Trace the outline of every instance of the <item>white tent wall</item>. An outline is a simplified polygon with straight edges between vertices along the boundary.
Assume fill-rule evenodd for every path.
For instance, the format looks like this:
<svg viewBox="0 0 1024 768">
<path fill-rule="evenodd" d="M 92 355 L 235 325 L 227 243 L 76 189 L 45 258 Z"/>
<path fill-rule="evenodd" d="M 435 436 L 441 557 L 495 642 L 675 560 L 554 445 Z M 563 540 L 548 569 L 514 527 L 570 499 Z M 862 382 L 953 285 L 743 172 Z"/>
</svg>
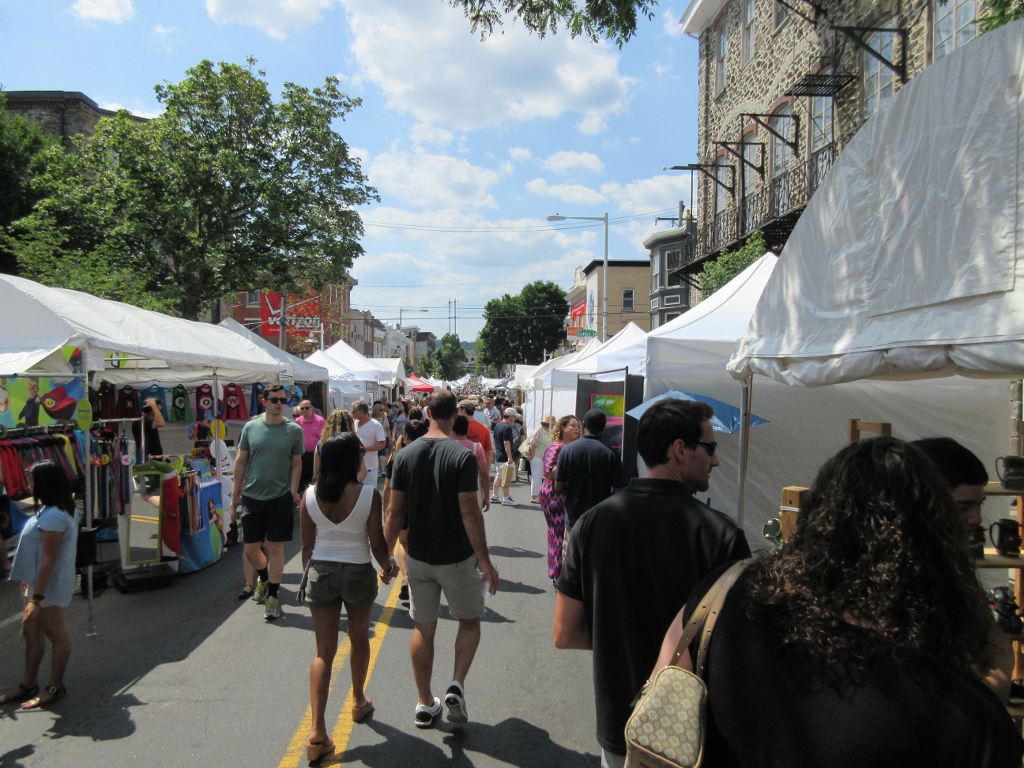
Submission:
<svg viewBox="0 0 1024 768">
<path fill-rule="evenodd" d="M 810 486 L 821 464 L 846 444 L 849 418 L 892 423 L 894 436 L 910 440 L 933 436 L 952 436 L 977 454 L 991 471 L 996 457 L 1009 452 L 1010 382 L 967 379 L 958 377 L 910 382 L 864 381 L 817 389 L 791 387 L 759 377 L 754 377 L 752 413 L 771 421 L 751 429 L 745 497 L 744 528 L 753 548 L 763 542 L 760 530 L 765 521 L 778 514 L 781 489 L 788 485 Z M 701 394 L 740 407 L 741 386 L 723 369 L 733 344 L 700 342 L 688 344 L 651 338 L 646 398 L 674 389 Z M 712 506 L 735 518 L 738 490 L 739 432 L 731 434 L 716 434 L 721 465 L 712 471 L 710 492 L 698 495 L 702 500 L 710 496 Z M 985 506 L 986 519 L 992 520 L 1006 516 L 1006 509 L 995 498 Z"/>
</svg>

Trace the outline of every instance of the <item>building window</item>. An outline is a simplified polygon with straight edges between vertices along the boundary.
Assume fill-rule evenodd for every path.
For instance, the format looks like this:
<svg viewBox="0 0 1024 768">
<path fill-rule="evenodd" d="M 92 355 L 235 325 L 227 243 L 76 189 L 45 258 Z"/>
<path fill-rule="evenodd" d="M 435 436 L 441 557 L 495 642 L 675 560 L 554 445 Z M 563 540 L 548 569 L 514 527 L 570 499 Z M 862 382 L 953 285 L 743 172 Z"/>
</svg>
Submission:
<svg viewBox="0 0 1024 768">
<path fill-rule="evenodd" d="M 870 117 L 887 104 L 893 95 L 894 81 L 894 72 L 869 53 L 864 50 L 864 75 L 865 109 L 866 117 Z M 894 54 L 895 32 L 879 31 L 871 34 L 865 41 L 872 49 L 878 52 L 889 61 L 894 61 Z"/>
<path fill-rule="evenodd" d="M 721 23 L 717 32 L 716 69 L 716 94 L 720 94 L 726 88 L 726 57 L 728 45 L 727 20 L 724 19 Z"/>
<path fill-rule="evenodd" d="M 743 0 L 743 12 L 742 61 L 745 66 L 754 57 L 755 53 L 755 30 L 756 0 Z"/>
<path fill-rule="evenodd" d="M 631 289 L 622 289 L 622 312 L 634 312 L 634 291 Z"/>
<path fill-rule="evenodd" d="M 246 291 L 246 306 L 254 307 L 258 307 L 260 304 L 260 291 Z"/>
<path fill-rule="evenodd" d="M 811 151 L 814 153 L 833 142 L 833 99 L 828 96 L 813 96 L 811 100 Z"/>
<path fill-rule="evenodd" d="M 775 0 L 774 7 L 774 21 L 775 27 L 779 27 L 788 17 L 789 8 L 776 0 Z"/>
<path fill-rule="evenodd" d="M 661 254 L 660 252 L 656 252 L 651 261 L 651 291 L 654 292 L 662 287 L 662 283 Z"/>
<path fill-rule="evenodd" d="M 678 295 L 673 295 L 669 296 L 664 296 L 664 306 L 668 306 L 679 305 L 681 302 L 681 297 Z"/>
<path fill-rule="evenodd" d="M 791 146 L 774 135 L 771 138 L 771 157 L 772 163 L 771 174 L 773 179 L 780 177 L 787 172 L 794 159 Z M 791 107 L 787 105 L 776 112 L 770 119 L 769 124 L 773 130 L 788 141 L 792 141 L 792 128 Z"/>
<path fill-rule="evenodd" d="M 729 200 L 729 189 L 724 185 L 729 185 L 730 181 L 730 167 L 725 156 L 720 156 L 716 162 L 716 177 L 719 183 L 715 183 L 715 215 L 723 213 L 728 208 Z"/>
<path fill-rule="evenodd" d="M 665 314 L 664 319 L 664 323 L 668 323 L 680 316 L 681 312 L 671 312 Z"/>
<path fill-rule="evenodd" d="M 660 298 L 656 297 L 651 299 L 650 306 L 652 310 L 657 309 L 660 305 Z"/>
<path fill-rule="evenodd" d="M 653 330 L 659 327 L 660 323 L 659 320 L 659 315 L 656 313 L 651 316 L 651 329 Z"/>
<path fill-rule="evenodd" d="M 754 194 L 757 190 L 759 177 L 758 173 L 753 166 L 761 165 L 761 147 L 757 142 L 757 132 L 749 132 L 743 136 L 742 156 L 744 160 L 742 172 L 743 184 L 743 207 L 744 217 L 743 226 L 748 229 L 755 224 L 756 218 Z"/>
<path fill-rule="evenodd" d="M 973 39 L 977 34 L 976 16 L 977 8 L 976 0 L 948 0 L 943 4 L 934 4 L 934 60 L 937 60 Z"/>
</svg>

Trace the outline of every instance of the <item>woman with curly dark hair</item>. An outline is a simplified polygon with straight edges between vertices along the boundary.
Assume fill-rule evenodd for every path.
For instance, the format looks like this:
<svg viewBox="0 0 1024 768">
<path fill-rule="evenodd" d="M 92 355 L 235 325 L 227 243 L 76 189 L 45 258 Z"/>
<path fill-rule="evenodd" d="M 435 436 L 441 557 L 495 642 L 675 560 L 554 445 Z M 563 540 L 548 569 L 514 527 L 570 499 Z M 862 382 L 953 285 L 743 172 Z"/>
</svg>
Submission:
<svg viewBox="0 0 1024 768">
<path fill-rule="evenodd" d="M 932 462 L 913 446 L 893 438 L 876 438 L 847 446 L 823 465 L 801 508 L 795 537 L 782 549 L 750 565 L 728 593 L 710 642 L 707 666 L 709 721 L 705 751 L 706 766 L 1020 766 L 1024 743 L 999 699 L 984 685 L 976 671 L 988 669 L 991 617 L 962 534 L 959 510 Z M 666 636 L 658 666 L 666 664 L 682 634 L 680 617 Z M 717 571 L 696 588 L 682 613 L 687 618 L 719 575 Z"/>
</svg>

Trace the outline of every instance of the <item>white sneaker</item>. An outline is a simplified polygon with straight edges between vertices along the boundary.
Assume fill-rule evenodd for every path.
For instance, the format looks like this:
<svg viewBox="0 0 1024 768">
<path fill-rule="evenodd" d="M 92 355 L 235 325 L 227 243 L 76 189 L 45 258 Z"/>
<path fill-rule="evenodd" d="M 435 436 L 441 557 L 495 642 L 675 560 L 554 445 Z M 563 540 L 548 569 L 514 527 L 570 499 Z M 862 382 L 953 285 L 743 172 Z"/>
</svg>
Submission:
<svg viewBox="0 0 1024 768">
<path fill-rule="evenodd" d="M 448 709 L 447 717 L 448 721 L 457 724 L 463 724 L 468 722 L 468 711 L 466 707 L 464 690 L 458 682 L 453 681 L 448 688 L 443 702 Z"/>
<path fill-rule="evenodd" d="M 273 621 L 283 616 L 283 613 L 280 607 L 279 599 L 276 597 L 267 597 L 265 605 L 265 615 L 264 617 L 266 621 Z"/>
<path fill-rule="evenodd" d="M 519 506 L 518 502 L 517 502 L 510 497 L 505 497 L 507 498 L 502 499 L 500 503 L 505 506 L 515 507 Z"/>
<path fill-rule="evenodd" d="M 491 503 L 498 503 L 500 502 L 500 498 L 496 495 L 492 494 L 490 498 Z"/>
</svg>

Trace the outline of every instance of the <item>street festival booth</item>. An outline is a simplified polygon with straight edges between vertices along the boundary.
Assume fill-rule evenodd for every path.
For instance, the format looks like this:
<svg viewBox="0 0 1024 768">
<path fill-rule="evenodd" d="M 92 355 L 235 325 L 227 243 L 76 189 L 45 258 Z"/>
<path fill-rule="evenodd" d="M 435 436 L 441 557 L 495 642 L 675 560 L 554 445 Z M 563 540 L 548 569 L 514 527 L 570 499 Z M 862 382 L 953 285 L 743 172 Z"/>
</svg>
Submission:
<svg viewBox="0 0 1024 768">
<path fill-rule="evenodd" d="M 1024 104 L 1024 21 L 1015 21 L 935 62 L 898 92 L 892 103 L 864 125 L 841 155 L 799 221 L 727 368 L 734 377 L 753 386 L 753 408 L 765 417 L 762 394 L 783 388 L 804 413 L 814 401 L 857 388 L 880 396 L 855 410 L 845 405 L 841 417 L 891 422 L 894 435 L 903 438 L 937 435 L 952 436 L 976 453 L 987 466 L 1009 450 L 1010 386 L 1004 379 L 1024 376 L 1024 262 L 1019 258 L 1024 241 L 1024 144 L 1021 127 Z M 808 485 L 814 474 L 779 466 L 755 479 L 752 457 L 747 486 L 748 499 L 756 486 Z M 833 451 L 845 442 L 843 425 L 806 420 L 803 434 L 828 431 Z M 900 408 L 893 408 L 884 392 L 909 392 Z M 929 402 L 916 393 L 940 388 L 946 397 Z M 985 517 L 1003 517 L 1002 505 L 988 504 Z"/>
<path fill-rule="evenodd" d="M 115 431 L 118 425 L 141 421 L 139 391 L 131 385 L 116 393 L 116 407 L 129 415 L 108 420 L 102 415 L 107 399 L 115 403 L 115 389 L 100 386 L 119 377 L 137 381 L 181 382 L 202 379 L 216 383 L 219 375 L 242 381 L 277 375 L 278 362 L 257 347 L 223 328 L 171 317 L 74 291 L 47 287 L 21 278 L 0 274 L 0 304 L 14 321 L 0 325 L 0 451 L 4 451 L 5 484 L 15 501 L 29 496 L 22 472 L 40 454 L 61 462 L 82 492 L 85 551 L 96 536 L 96 529 L 117 530 L 122 562 L 121 575 L 201 567 L 217 559 L 222 550 L 224 521 L 219 482 L 205 486 L 199 472 L 188 467 L 190 457 L 184 456 L 140 463 L 144 447 Z M 87 558 L 90 632 L 93 628 L 91 605 L 94 561 L 91 555 Z M 98 407 L 94 409 L 87 394 L 92 378 Z M 91 428 L 95 410 L 101 411 L 90 437 L 78 427 Z M 172 392 L 171 407 L 165 410 L 170 422 L 176 409 Z M 210 417 L 218 408 L 212 401 Z M 142 392 L 145 397 L 165 394 Z"/>
<path fill-rule="evenodd" d="M 574 353 L 551 359 L 539 366 L 526 386 L 527 395 L 524 405 L 524 423 L 528 434 L 532 434 L 544 416 L 550 414 L 558 418 L 575 412 L 575 389 L 556 390 L 550 383 L 549 375 L 552 371 L 573 363 L 582 357 L 594 354 L 602 344 L 596 337 L 592 337 Z"/>
<path fill-rule="evenodd" d="M 377 385 L 375 381 L 368 381 L 353 372 L 322 350 L 317 350 L 307 358 L 307 362 L 323 367 L 328 371 L 328 387 L 327 408 L 328 412 L 338 409 L 351 410 L 352 404 L 360 400 L 370 400 Z"/>
<path fill-rule="evenodd" d="M 314 384 L 329 381 L 329 373 L 327 368 L 312 363 L 281 349 L 231 318 L 227 318 L 220 323 L 221 326 L 245 338 L 279 362 L 279 371 L 293 380 L 302 384 Z"/>
<path fill-rule="evenodd" d="M 436 388 L 434 385 L 427 382 L 414 374 L 410 374 L 408 380 L 411 384 L 411 391 L 416 393 L 427 394 L 434 392 Z"/>
<path fill-rule="evenodd" d="M 911 439 L 942 434 L 954 435 L 971 449 L 980 451 L 996 434 L 1002 434 L 1010 414 L 1007 385 L 973 381 L 938 380 L 908 384 L 904 382 L 879 382 L 851 384 L 824 390 L 796 390 L 776 382 L 758 380 L 754 388 L 752 411 L 768 422 L 748 431 L 716 434 L 720 464 L 711 474 L 709 491 L 696 496 L 739 521 L 753 547 L 762 539 L 761 528 L 766 521 L 778 515 L 781 487 L 791 485 L 809 486 L 822 462 L 846 444 L 849 418 L 894 422 L 900 436 Z M 729 358 L 745 330 L 777 263 L 786 261 L 768 253 L 700 304 L 647 336 L 646 400 L 674 389 L 741 407 L 743 390 L 725 369 Z M 744 507 L 740 507 L 740 448 L 744 434 L 748 434 L 746 458 Z"/>
<path fill-rule="evenodd" d="M 389 370 L 391 374 L 391 380 L 388 386 L 388 395 L 387 399 L 389 402 L 397 399 L 399 394 L 398 387 L 402 385 L 406 375 L 404 364 L 402 358 L 370 358 L 371 362 Z"/>
</svg>

